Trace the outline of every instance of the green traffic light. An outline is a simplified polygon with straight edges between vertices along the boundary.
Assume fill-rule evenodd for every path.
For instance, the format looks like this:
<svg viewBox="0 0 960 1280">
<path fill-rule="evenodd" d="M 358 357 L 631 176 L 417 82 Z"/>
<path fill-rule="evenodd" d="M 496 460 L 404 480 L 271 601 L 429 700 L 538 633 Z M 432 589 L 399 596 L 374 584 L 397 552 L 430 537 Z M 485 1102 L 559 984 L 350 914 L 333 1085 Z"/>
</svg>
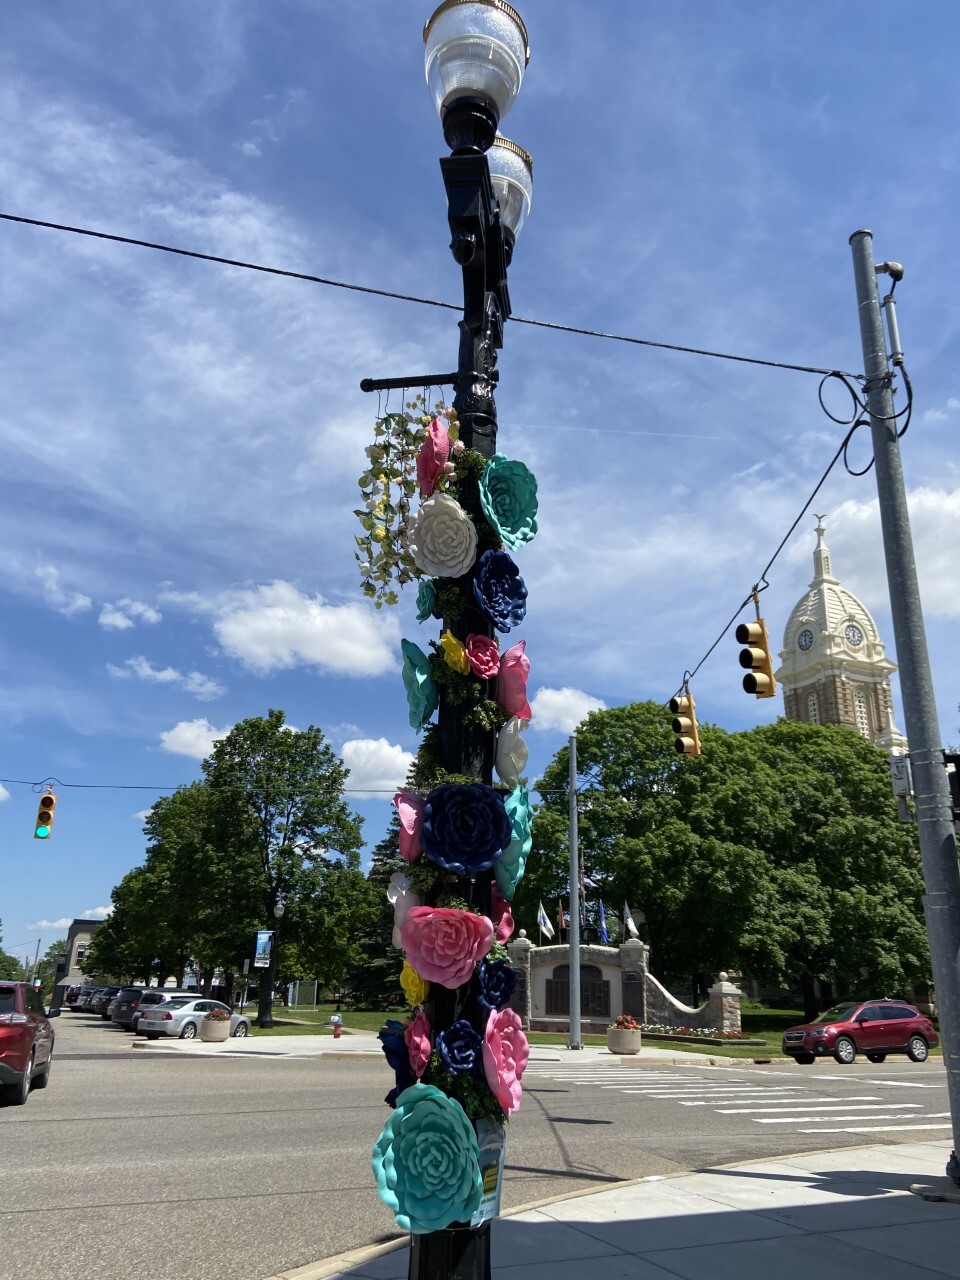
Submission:
<svg viewBox="0 0 960 1280">
<path fill-rule="evenodd" d="M 35 838 L 45 839 L 49 836 L 51 828 L 49 826 L 41 825 L 36 827 L 35 834 Z"/>
</svg>

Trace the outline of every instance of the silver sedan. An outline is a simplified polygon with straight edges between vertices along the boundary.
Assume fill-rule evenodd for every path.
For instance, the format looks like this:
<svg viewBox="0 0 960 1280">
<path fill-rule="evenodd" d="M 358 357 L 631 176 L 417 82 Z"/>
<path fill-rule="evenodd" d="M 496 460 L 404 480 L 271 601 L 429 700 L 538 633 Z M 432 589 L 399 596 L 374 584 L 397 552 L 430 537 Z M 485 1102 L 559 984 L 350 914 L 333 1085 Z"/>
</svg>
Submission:
<svg viewBox="0 0 960 1280">
<path fill-rule="evenodd" d="M 225 1004 L 211 999 L 179 998 L 154 1006 L 140 1017 L 138 1032 L 153 1041 L 163 1036 L 191 1039 L 198 1036 L 200 1024 L 208 1013 L 214 1010 L 221 1010 L 230 1014 L 230 1036 L 241 1038 L 249 1034 L 251 1023 L 247 1017 L 230 1011 Z"/>
</svg>

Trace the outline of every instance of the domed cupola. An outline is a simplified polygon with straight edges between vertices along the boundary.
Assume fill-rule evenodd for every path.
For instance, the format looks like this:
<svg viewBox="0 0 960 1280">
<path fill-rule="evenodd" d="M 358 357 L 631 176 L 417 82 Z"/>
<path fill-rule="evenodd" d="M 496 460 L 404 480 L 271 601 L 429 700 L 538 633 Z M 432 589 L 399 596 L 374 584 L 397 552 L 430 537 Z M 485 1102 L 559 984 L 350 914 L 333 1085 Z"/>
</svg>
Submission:
<svg viewBox="0 0 960 1280">
<path fill-rule="evenodd" d="M 848 726 L 889 750 L 906 750 L 906 742 L 893 723 L 889 675 L 897 668 L 887 657 L 872 616 L 859 598 L 842 586 L 832 570 L 832 556 L 826 544 L 823 516 L 817 516 L 817 544 L 813 554 L 814 576 L 805 595 L 797 602 L 786 623 L 777 679 L 783 689 L 786 718 L 793 720 Z"/>
</svg>

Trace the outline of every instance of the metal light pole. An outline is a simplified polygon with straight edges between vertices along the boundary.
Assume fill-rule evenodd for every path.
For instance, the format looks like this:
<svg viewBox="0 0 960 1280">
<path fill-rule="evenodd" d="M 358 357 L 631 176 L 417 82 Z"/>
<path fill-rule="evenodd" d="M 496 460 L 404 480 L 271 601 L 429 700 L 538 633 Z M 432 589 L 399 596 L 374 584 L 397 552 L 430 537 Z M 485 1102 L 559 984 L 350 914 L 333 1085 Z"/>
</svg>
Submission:
<svg viewBox="0 0 960 1280">
<path fill-rule="evenodd" d="M 257 1022 L 259 1027 L 268 1029 L 274 1026 L 272 1013 L 273 995 L 277 961 L 280 923 L 286 907 L 282 901 L 277 901 L 273 908 L 275 923 L 269 962 L 266 977 L 266 992 L 261 984 L 258 1003 L 258 1015 Z"/>
<path fill-rule="evenodd" d="M 924 906 L 951 1113 L 954 1147 L 947 1165 L 947 1175 L 960 1187 L 960 901 L 960 873 L 954 824 L 934 696 L 901 463 L 889 365 L 876 278 L 879 271 L 891 273 L 895 281 L 903 275 L 898 264 L 873 265 L 872 232 L 860 229 L 850 237 L 853 259 L 884 548 L 907 737 L 916 798 L 918 833 L 926 892 Z M 894 364 L 902 363 L 895 320 L 891 325 Z"/>
<path fill-rule="evenodd" d="M 569 895 L 570 917 L 568 928 L 569 960 L 569 1025 L 568 1048 L 578 1050 L 583 1048 L 581 1036 L 580 914 L 579 850 L 578 827 L 577 750 L 576 732 L 569 736 Z"/>
</svg>

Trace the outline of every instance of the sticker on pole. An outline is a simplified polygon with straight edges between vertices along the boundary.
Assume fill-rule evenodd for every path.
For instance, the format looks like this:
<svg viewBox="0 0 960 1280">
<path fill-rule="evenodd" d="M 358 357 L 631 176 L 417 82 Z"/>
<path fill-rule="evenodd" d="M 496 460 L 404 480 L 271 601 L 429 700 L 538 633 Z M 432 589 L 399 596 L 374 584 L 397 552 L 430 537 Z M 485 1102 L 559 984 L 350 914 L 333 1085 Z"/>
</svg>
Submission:
<svg viewBox="0 0 960 1280">
<path fill-rule="evenodd" d="M 505 1152 L 505 1132 L 502 1126 L 486 1119 L 478 1119 L 475 1126 L 480 1152 L 480 1165 L 483 1192 L 479 1207 L 471 1219 L 470 1226 L 474 1228 L 499 1216 Z"/>
</svg>

